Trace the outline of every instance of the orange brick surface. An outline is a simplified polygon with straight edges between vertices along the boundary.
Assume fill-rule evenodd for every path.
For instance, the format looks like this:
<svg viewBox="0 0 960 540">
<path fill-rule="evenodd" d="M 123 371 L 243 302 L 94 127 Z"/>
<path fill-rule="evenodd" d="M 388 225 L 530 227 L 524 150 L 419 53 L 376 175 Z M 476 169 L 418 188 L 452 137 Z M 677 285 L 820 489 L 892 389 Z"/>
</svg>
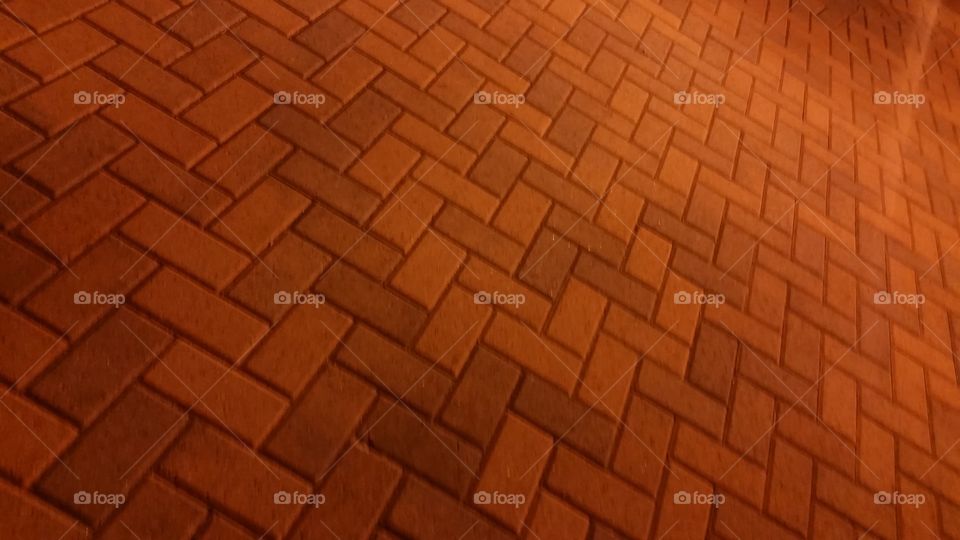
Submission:
<svg viewBox="0 0 960 540">
<path fill-rule="evenodd" d="M 307 540 L 960 538 L 960 116 L 952 109 L 960 96 L 960 3 L 951 2 L 864 2 L 703 0 L 8 0 L 0 2 L 0 540 L 86 539 L 189 540 Z"/>
</svg>

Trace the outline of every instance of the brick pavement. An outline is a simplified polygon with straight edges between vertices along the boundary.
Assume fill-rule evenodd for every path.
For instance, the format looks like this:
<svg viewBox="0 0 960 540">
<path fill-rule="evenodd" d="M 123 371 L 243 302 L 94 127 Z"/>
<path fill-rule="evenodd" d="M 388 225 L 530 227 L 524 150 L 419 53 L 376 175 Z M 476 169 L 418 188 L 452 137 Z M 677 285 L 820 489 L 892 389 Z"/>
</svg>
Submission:
<svg viewBox="0 0 960 540">
<path fill-rule="evenodd" d="M 960 96 L 960 13 L 937 2 L 542 0 L 3 0 L 0 14 L 0 539 L 299 539 L 928 538 L 960 538 L 960 392 L 955 351 L 960 345 L 960 142 L 953 102 Z"/>
</svg>

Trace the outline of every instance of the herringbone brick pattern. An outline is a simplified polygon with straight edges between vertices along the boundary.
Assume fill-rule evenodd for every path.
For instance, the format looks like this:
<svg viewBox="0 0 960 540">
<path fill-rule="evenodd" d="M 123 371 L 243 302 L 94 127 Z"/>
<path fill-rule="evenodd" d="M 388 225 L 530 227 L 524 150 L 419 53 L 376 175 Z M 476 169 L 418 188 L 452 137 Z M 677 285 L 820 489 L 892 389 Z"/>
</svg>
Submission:
<svg viewBox="0 0 960 540">
<path fill-rule="evenodd" d="M 960 113 L 960 13 L 937 1 L 691 0 L 3 0 L 0 14 L 0 539 L 274 539 L 649 538 L 960 538 L 960 277 Z"/>
</svg>

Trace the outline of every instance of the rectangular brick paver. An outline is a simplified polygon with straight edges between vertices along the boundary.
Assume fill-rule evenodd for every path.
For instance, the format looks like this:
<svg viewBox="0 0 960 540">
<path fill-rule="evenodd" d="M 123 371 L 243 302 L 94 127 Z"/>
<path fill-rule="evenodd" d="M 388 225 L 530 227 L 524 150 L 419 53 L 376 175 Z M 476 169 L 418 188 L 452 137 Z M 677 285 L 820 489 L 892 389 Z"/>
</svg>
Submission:
<svg viewBox="0 0 960 540">
<path fill-rule="evenodd" d="M 62 336 L 55 334 L 16 312 L 4 307 L 0 307 L 0 344 L 5 352 L 5 361 L 0 366 L 0 374 L 8 384 L 24 385 L 39 374 L 46 366 L 68 348 Z"/>
<path fill-rule="evenodd" d="M 56 458 L 54 452 L 62 452 L 76 436 L 76 431 L 73 427 L 28 398 L 23 397 L 4 388 L 5 395 L 0 406 L 0 426 L 8 436 L 10 441 L 0 453 L 0 470 L 19 481 L 29 483 Z"/>
<path fill-rule="evenodd" d="M 115 521 L 105 528 L 104 538 L 120 539 L 132 533 L 145 536 L 162 536 L 166 538 L 177 539 L 188 538 L 191 533 L 199 528 L 204 517 L 204 508 L 199 502 L 175 489 L 172 485 L 152 476 L 130 501 L 126 503 L 123 510 Z"/>
<path fill-rule="evenodd" d="M 369 413 L 372 425 L 368 427 L 370 442 L 372 446 L 443 486 L 458 496 L 464 495 L 479 471 L 480 450 L 444 430 L 428 427 L 422 418 L 401 405 L 391 407 L 392 401 L 383 400 Z"/>
<path fill-rule="evenodd" d="M 108 31 L 121 37 L 124 42 L 163 65 L 167 65 L 176 58 L 186 53 L 190 49 L 174 39 L 161 29 L 139 18 L 136 13 L 119 5 L 109 4 L 93 12 L 89 16 L 94 23 Z"/>
<path fill-rule="evenodd" d="M 43 40 L 38 38 L 8 50 L 6 54 L 46 81 L 92 58 L 112 45 L 113 41 L 82 21 L 74 21 L 49 32 Z"/>
<path fill-rule="evenodd" d="M 75 302 L 74 295 L 81 292 L 117 295 L 124 295 L 124 301 L 134 287 L 149 275 L 156 267 L 156 263 L 137 249 L 110 235 L 97 244 L 72 265 L 73 273 L 62 271 L 31 298 L 25 305 L 25 309 L 62 332 L 67 332 L 70 336 L 79 337 L 99 320 L 117 309 L 118 305 L 104 304 L 83 304 Z"/>
<path fill-rule="evenodd" d="M 484 447 L 496 430 L 501 415 L 506 408 L 520 377 L 520 370 L 485 349 L 478 349 L 454 391 L 443 413 L 444 422 L 466 435 Z"/>
<path fill-rule="evenodd" d="M 307 539 L 320 538 L 366 537 L 371 534 L 400 479 L 401 469 L 386 459 L 361 449 L 348 453 L 332 472 L 323 486 L 324 494 L 329 501 L 316 510 L 310 509 L 298 529 L 298 534 Z"/>
<path fill-rule="evenodd" d="M 425 320 L 425 312 L 345 264 L 341 263 L 330 269 L 317 283 L 317 289 L 333 301 L 344 306 L 402 343 L 406 343 L 412 340 Z"/>
<path fill-rule="evenodd" d="M 54 267 L 42 257 L 31 251 L 26 247 L 6 236 L 1 236 L 0 241 L 0 251 L 3 255 L 0 271 L 4 277 L 3 288 L 0 292 L 0 297 L 10 302 L 20 300 L 54 272 Z"/>
<path fill-rule="evenodd" d="M 229 511 L 241 513 L 257 527 L 264 531 L 277 526 L 281 532 L 289 529 L 300 510 L 298 505 L 279 505 L 274 503 L 274 494 L 280 491 L 310 493 L 309 484 L 291 474 L 249 453 L 245 447 L 230 436 L 219 432 L 210 427 L 198 424 L 191 427 L 171 450 L 160 465 L 160 471 L 175 481 L 185 484 L 203 496 L 211 499 Z M 220 478 L 220 482 L 211 482 L 211 478 Z"/>
<path fill-rule="evenodd" d="M 184 277 L 169 270 L 163 270 L 148 282 L 134 297 L 134 302 L 152 314 L 190 335 L 195 339 L 231 359 L 237 359 L 254 345 L 266 331 L 267 325 L 229 303 L 204 290 Z"/>
<path fill-rule="evenodd" d="M 155 147 L 172 158 L 181 165 L 192 166 L 202 157 L 214 148 L 214 141 L 135 96 L 130 96 L 122 106 L 113 108 L 107 113 L 107 117 L 135 135 L 141 140 Z"/>
<path fill-rule="evenodd" d="M 47 471 L 37 483 L 37 490 L 98 525 L 117 508 L 102 504 L 87 505 L 76 503 L 75 494 L 79 492 L 129 495 L 142 476 L 151 469 L 164 450 L 174 441 L 185 424 L 183 416 L 175 408 L 141 387 L 136 384 L 114 403 L 114 407 L 87 430 L 76 444 L 62 457 L 62 461 Z"/>
<path fill-rule="evenodd" d="M 100 103 L 94 103 L 92 99 L 86 102 L 77 99 L 78 92 L 86 92 L 92 96 L 98 94 L 111 95 L 121 93 L 121 88 L 87 67 L 83 67 L 58 79 L 13 103 L 9 108 L 20 116 L 24 117 L 49 136 L 63 131 L 89 113 L 99 108 Z M 95 139 L 84 141 L 89 144 L 99 142 Z"/>
<path fill-rule="evenodd" d="M 588 456 L 603 462 L 611 451 L 616 431 L 616 424 L 597 410 L 587 406 L 578 400 L 567 396 L 543 380 L 536 377 L 526 377 L 514 401 L 514 408 L 519 413 L 558 437 L 563 437 L 569 444 Z"/>
<path fill-rule="evenodd" d="M 215 289 L 220 289 L 235 278 L 249 262 L 243 253 L 178 216 L 152 204 L 144 207 L 120 229 L 125 236 L 140 246 L 143 250 L 147 250 L 189 273 Z"/>
<path fill-rule="evenodd" d="M 355 376 L 336 367 L 330 367 L 322 373 L 313 386 L 305 391 L 303 398 L 293 409 L 290 414 L 271 437 L 266 447 L 270 453 L 313 478 L 321 479 L 332 470 L 343 447 L 368 408 L 372 405 L 376 395 L 372 387 Z"/>
<path fill-rule="evenodd" d="M 0 507 L 8 517 L 5 521 L 5 530 L 12 538 L 55 537 L 74 540 L 84 538 L 89 531 L 88 527 L 78 527 L 75 520 L 68 515 L 59 511 L 35 497 L 25 497 L 13 486 L 3 482 L 0 486 Z"/>
<path fill-rule="evenodd" d="M 155 202 L 160 202 L 172 208 L 179 215 L 185 215 L 190 220 L 204 226 L 229 204 L 230 199 L 224 192 L 194 176 L 172 162 L 160 156 L 154 151 L 143 145 L 139 145 L 111 165 L 111 171 L 144 192 L 148 193 Z"/>
<path fill-rule="evenodd" d="M 229 296 L 274 322 L 284 313 L 290 309 L 290 305 L 276 303 L 272 295 L 282 291 L 304 291 L 325 268 L 332 258 L 303 238 L 289 233 L 274 244 L 271 250 L 261 257 L 259 263 L 243 275 L 230 289 Z"/>
<path fill-rule="evenodd" d="M 191 407 L 215 425 L 221 426 L 247 441 L 257 442 L 261 440 L 280 415 L 286 403 L 284 399 L 240 372 L 179 340 L 153 366 L 144 376 L 145 382 L 186 407 Z"/>
<path fill-rule="evenodd" d="M 75 185 L 85 177 L 99 168 L 133 144 L 133 140 L 119 130 L 98 117 L 92 117 L 77 123 L 73 129 L 61 135 L 58 139 L 42 146 L 20 158 L 16 163 L 17 169 L 37 180 L 41 185 L 57 195 Z"/>
<path fill-rule="evenodd" d="M 600 516 L 631 536 L 636 537 L 645 537 L 652 515 L 653 501 L 625 482 L 603 471 L 566 448 L 561 447 L 557 451 L 557 456 L 550 469 L 547 479 L 548 486 L 562 494 L 572 498 L 576 505 Z"/>
<path fill-rule="evenodd" d="M 581 368 L 581 360 L 557 344 L 538 336 L 534 331 L 507 315 L 501 313 L 496 315 L 484 339 L 484 343 L 513 359 L 526 368 L 549 380 L 568 392 L 572 392 Z"/>
<path fill-rule="evenodd" d="M 350 318 L 330 307 L 325 305 L 320 307 L 298 306 L 292 309 L 290 313 L 262 343 L 245 364 L 245 368 L 255 374 L 291 395 L 296 395 L 326 361 L 328 357 L 338 346 L 350 325 Z"/>
<path fill-rule="evenodd" d="M 435 414 L 452 385 L 452 381 L 431 363 L 405 352 L 396 344 L 386 339 L 364 326 L 359 325 L 345 342 L 338 357 L 341 362 L 383 388 L 391 396 L 402 399 L 430 415 Z"/>
<path fill-rule="evenodd" d="M 83 424 L 88 424 L 95 415 L 111 404 L 138 375 L 144 371 L 167 346 L 171 340 L 171 336 L 156 324 L 124 308 L 114 313 L 100 326 L 31 385 L 31 392 L 69 417 Z M 69 384 L 75 380 L 85 380 L 90 382 L 84 385 Z"/>
<path fill-rule="evenodd" d="M 526 501 L 531 501 L 546 465 L 547 457 L 553 446 L 551 437 L 528 423 L 509 414 L 498 438 L 494 445 L 477 485 L 478 490 L 519 495 L 524 498 L 524 503 L 511 505 L 495 504 L 484 506 L 480 508 L 505 523 L 515 531 L 521 527 L 530 507 Z"/>
</svg>

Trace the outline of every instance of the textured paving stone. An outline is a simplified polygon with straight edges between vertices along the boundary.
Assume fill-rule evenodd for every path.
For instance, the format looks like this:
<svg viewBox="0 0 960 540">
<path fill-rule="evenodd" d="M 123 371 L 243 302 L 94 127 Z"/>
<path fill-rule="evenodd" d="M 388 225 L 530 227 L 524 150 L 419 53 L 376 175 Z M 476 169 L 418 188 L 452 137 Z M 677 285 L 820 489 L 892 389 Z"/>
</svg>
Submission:
<svg viewBox="0 0 960 540">
<path fill-rule="evenodd" d="M 171 339 L 169 335 L 153 323 L 124 308 L 113 314 L 93 332 L 88 335 L 31 385 L 31 392 L 78 422 L 89 423 L 98 413 L 111 404 L 124 389 L 164 350 Z"/>
<path fill-rule="evenodd" d="M 69 507 L 75 513 L 99 525 L 118 508 L 116 504 L 88 504 L 77 493 L 85 492 L 90 494 L 99 493 L 116 496 L 129 496 L 140 480 L 154 465 L 162 453 L 176 438 L 185 423 L 183 416 L 171 405 L 136 385 L 119 398 L 108 412 L 102 415 L 83 433 L 82 438 L 51 467 L 37 483 L 37 490 L 63 505 Z"/>
<path fill-rule="evenodd" d="M 960 188 L 958 115 L 960 15 L 956 3 L 619 0 L 615 2 L 488 0 L 6 0 L 0 11 L 0 539 L 76 538 L 205 539 L 337 539 L 960 538 Z"/>
<path fill-rule="evenodd" d="M 132 534 L 143 537 L 162 537 L 174 539 L 189 538 L 193 531 L 197 531 L 205 516 L 205 508 L 199 502 L 185 494 L 177 491 L 175 487 L 155 477 L 150 477 L 126 505 L 115 521 L 104 529 L 104 537 L 120 539 Z"/>
<path fill-rule="evenodd" d="M 0 411 L 0 425 L 9 436 L 8 442 L 0 455 L 0 470 L 21 482 L 29 482 L 52 461 L 56 459 L 54 452 L 63 450 L 75 436 L 76 431 L 68 424 L 29 399 L 15 394 L 4 388 L 3 407 Z"/>
</svg>

